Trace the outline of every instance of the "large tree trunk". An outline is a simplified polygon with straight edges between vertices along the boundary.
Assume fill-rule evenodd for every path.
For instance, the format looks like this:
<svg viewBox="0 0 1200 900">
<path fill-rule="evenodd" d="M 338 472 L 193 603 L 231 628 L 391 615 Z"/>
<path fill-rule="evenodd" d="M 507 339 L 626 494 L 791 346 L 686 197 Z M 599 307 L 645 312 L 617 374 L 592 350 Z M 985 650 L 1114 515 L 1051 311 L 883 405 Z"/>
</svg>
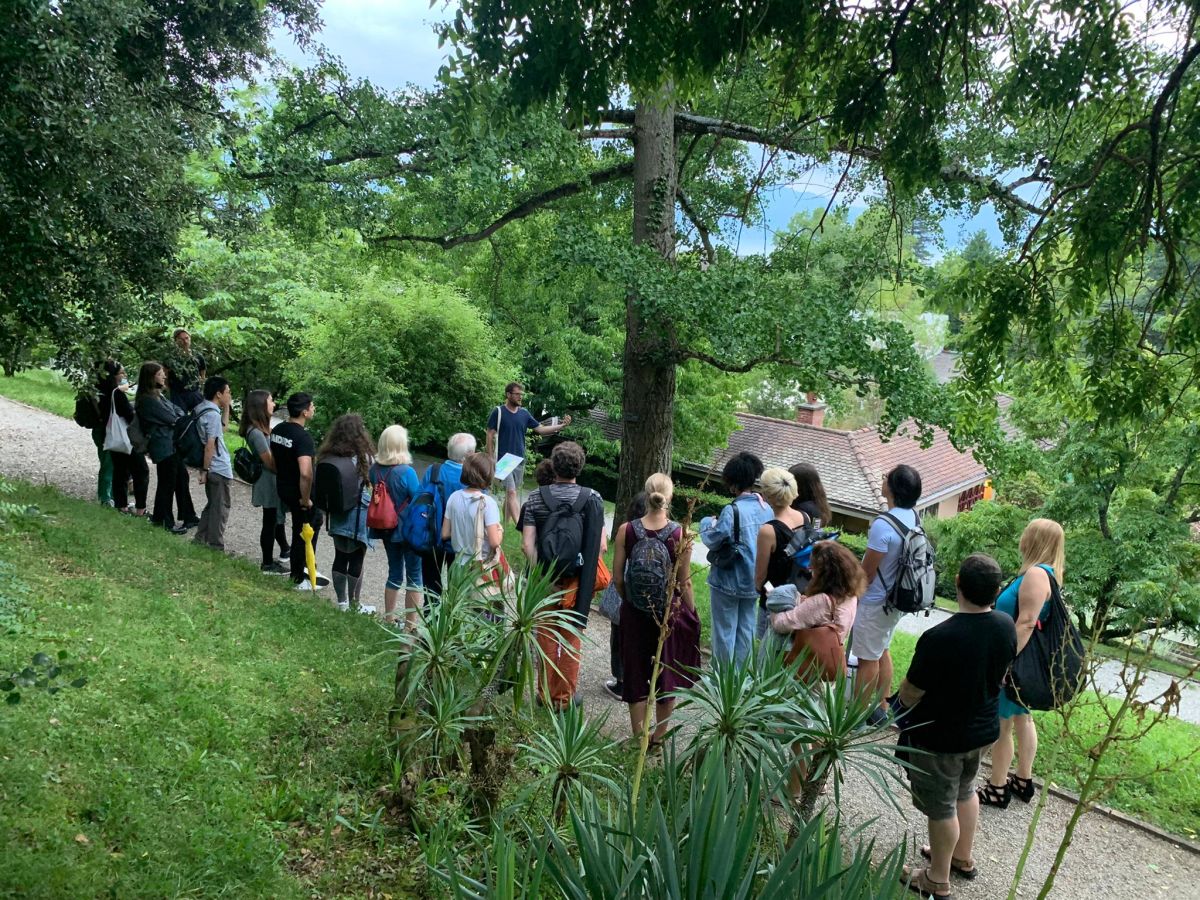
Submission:
<svg viewBox="0 0 1200 900">
<path fill-rule="evenodd" d="M 619 524 L 631 499 L 642 489 L 645 479 L 654 472 L 670 472 L 672 449 L 676 374 L 669 322 L 643 319 L 637 308 L 636 295 L 627 296 L 626 319 L 626 338 L 623 361 L 623 435 L 621 445 L 616 517 Z M 667 87 L 659 98 L 645 99 L 636 106 L 634 121 L 634 244 L 650 244 L 666 261 L 674 262 L 675 250 L 676 145 L 674 127 L 674 105 Z"/>
</svg>

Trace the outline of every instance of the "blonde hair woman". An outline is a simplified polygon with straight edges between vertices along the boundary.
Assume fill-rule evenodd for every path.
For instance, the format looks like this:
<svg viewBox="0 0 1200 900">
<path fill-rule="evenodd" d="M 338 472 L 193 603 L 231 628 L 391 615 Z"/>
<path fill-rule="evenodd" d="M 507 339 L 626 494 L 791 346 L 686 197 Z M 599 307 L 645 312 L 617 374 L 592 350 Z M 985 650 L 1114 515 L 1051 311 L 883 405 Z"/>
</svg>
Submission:
<svg viewBox="0 0 1200 900">
<path fill-rule="evenodd" d="M 415 626 L 423 595 L 422 561 L 420 555 L 403 541 L 402 523 L 398 523 L 394 530 L 372 529 L 372 536 L 383 540 L 388 562 L 388 576 L 385 588 L 385 621 L 395 622 L 398 597 L 401 590 L 405 591 L 406 622 L 409 627 Z M 408 432 L 402 425 L 390 425 L 380 434 L 375 461 L 370 467 L 369 478 L 373 488 L 381 482 L 386 482 L 389 497 L 398 512 L 405 502 L 416 496 L 420 491 L 417 475 L 411 464 L 411 456 L 408 446 Z"/>
<path fill-rule="evenodd" d="M 656 723 L 650 745 L 657 748 L 665 737 L 675 702 L 672 692 L 694 683 L 692 671 L 701 665 L 699 646 L 700 624 L 693 600 L 693 588 L 690 576 L 690 554 L 684 552 L 682 527 L 670 519 L 669 513 L 674 487 L 668 475 L 655 472 L 645 481 L 646 515 L 623 524 L 617 536 L 613 566 L 614 585 L 622 600 L 619 623 L 623 678 L 621 684 L 622 700 L 629 705 L 632 734 L 641 734 L 645 719 L 654 658 L 657 653 L 661 630 L 668 629 L 663 645 L 656 695 Z M 667 607 L 662 623 L 646 606 L 645 598 L 632 597 L 630 587 L 641 589 L 651 580 L 633 573 L 639 569 L 652 569 L 646 562 L 662 551 L 652 547 L 639 549 L 639 545 L 647 541 L 661 542 L 665 546 L 674 575 L 673 594 L 657 598 Z M 664 593 L 672 577 L 669 569 L 662 573 Z M 626 560 L 635 562 L 635 568 L 626 573 Z"/>
<path fill-rule="evenodd" d="M 1061 525 L 1050 519 L 1039 518 L 1030 522 L 1023 531 L 1019 545 L 1022 561 L 1018 577 L 999 595 L 995 609 L 1012 617 L 1016 625 L 1018 654 L 1026 646 L 1038 621 L 1045 616 L 1054 581 L 1061 584 L 1064 566 L 1064 534 Z M 978 789 L 980 803 L 1005 809 L 1013 796 L 1027 803 L 1034 797 L 1032 769 L 1037 747 L 1036 727 L 1028 709 L 1014 702 L 1002 691 L 999 698 L 1000 736 L 992 748 L 992 768 L 989 782 Z M 1018 751 L 1015 773 L 1008 772 L 1014 757 L 1014 735 Z"/>
<path fill-rule="evenodd" d="M 804 526 L 808 520 L 805 512 L 791 507 L 798 491 L 796 479 L 792 473 L 780 467 L 773 467 L 765 470 L 759 480 L 760 494 L 772 509 L 773 517 L 759 528 L 757 539 L 755 583 L 759 596 L 759 607 L 755 639 L 762 641 L 767 629 L 768 619 L 765 586 L 768 582 L 777 587 L 790 582 L 793 561 L 784 552 L 795 530 Z"/>
</svg>

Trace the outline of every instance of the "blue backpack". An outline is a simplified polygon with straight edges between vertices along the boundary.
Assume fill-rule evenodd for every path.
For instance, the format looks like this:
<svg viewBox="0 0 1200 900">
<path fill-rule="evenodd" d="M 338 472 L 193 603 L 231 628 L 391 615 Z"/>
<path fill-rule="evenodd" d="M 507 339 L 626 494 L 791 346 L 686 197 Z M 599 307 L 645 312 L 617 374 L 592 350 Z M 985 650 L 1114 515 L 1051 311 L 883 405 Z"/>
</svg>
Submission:
<svg viewBox="0 0 1200 900">
<path fill-rule="evenodd" d="M 840 531 L 821 531 L 819 519 L 795 529 L 784 551 L 793 564 L 791 581 L 801 592 L 806 588 L 812 577 L 811 564 L 812 549 L 815 543 L 824 540 L 839 540 Z"/>
<path fill-rule="evenodd" d="M 444 505 L 440 484 L 440 464 L 434 464 L 424 480 L 417 494 L 406 503 L 400 511 L 400 526 L 403 540 L 410 548 L 419 553 L 430 553 L 441 544 L 441 530 L 444 513 Z"/>
</svg>

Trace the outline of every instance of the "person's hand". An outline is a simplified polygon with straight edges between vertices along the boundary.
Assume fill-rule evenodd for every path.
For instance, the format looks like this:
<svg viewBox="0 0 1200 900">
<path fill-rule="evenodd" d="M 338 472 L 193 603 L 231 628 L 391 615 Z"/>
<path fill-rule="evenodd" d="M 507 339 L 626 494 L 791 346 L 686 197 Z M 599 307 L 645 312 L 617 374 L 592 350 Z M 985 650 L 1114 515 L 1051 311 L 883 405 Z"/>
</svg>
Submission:
<svg viewBox="0 0 1200 900">
<path fill-rule="evenodd" d="M 312 503 L 311 499 L 302 499 L 299 504 L 303 509 L 307 510 L 312 508 Z"/>
<path fill-rule="evenodd" d="M 564 416 L 561 422 L 561 427 L 564 428 L 570 425 L 572 421 L 572 418 L 569 414 Z"/>
<path fill-rule="evenodd" d="M 199 484 L 204 485 L 207 479 L 207 471 L 202 469 L 199 473 Z"/>
</svg>

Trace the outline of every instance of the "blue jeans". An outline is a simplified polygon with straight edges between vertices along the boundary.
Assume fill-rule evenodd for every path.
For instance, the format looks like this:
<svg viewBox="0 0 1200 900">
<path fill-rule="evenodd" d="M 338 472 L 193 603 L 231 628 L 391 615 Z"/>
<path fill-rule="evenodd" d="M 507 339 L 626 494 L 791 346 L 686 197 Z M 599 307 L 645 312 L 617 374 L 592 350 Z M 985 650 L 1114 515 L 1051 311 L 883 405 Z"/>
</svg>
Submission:
<svg viewBox="0 0 1200 900">
<path fill-rule="evenodd" d="M 740 664 L 750 655 L 755 632 L 758 602 L 757 595 L 738 597 L 724 593 L 718 589 L 710 587 L 711 631 L 712 654 L 714 661 L 732 659 Z"/>
<path fill-rule="evenodd" d="M 423 588 L 423 566 L 420 554 L 403 543 L 386 540 L 383 542 L 388 562 L 388 576 L 386 588 L 396 590 L 402 589 L 417 590 Z"/>
</svg>

